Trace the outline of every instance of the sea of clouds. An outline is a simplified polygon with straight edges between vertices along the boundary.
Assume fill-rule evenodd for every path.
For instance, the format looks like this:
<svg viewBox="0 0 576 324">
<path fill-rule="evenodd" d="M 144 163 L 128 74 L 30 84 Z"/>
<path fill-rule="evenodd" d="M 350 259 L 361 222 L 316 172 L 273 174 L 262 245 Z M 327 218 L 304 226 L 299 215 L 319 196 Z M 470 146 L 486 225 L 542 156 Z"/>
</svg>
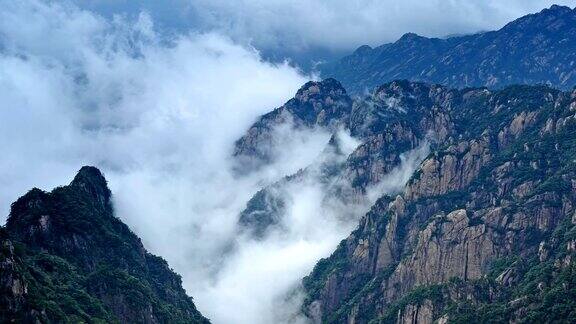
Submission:
<svg viewBox="0 0 576 324">
<path fill-rule="evenodd" d="M 242 317 L 220 309 L 224 304 L 230 308 L 240 307 L 250 314 L 248 322 L 265 313 L 263 306 L 242 307 L 240 302 L 259 303 L 249 290 L 238 290 L 237 284 L 255 280 L 240 273 L 223 284 L 220 273 L 227 269 L 221 252 L 233 241 L 237 215 L 251 195 L 264 183 L 306 165 L 325 144 L 327 135 L 315 134 L 301 137 L 305 143 L 294 143 L 297 155 L 255 177 L 235 179 L 230 170 L 230 154 L 233 143 L 259 115 L 281 105 L 308 79 L 286 64 L 272 64 L 263 62 L 255 49 L 237 45 L 225 36 L 212 33 L 192 33 L 166 37 L 156 31 L 152 20 L 145 13 L 131 20 L 117 15 L 108 19 L 70 4 L 30 0 L 26 1 L 3 1 L 0 5 L 0 144 L 4 153 L 0 163 L 0 208 L 4 218 L 8 215 L 10 203 L 34 186 L 47 190 L 69 182 L 81 165 L 95 165 L 105 173 L 113 192 L 116 214 L 141 236 L 147 248 L 165 257 L 176 270 L 183 275 L 186 288 L 195 297 L 200 309 L 217 323 L 230 322 L 233 318 L 242 323 Z M 309 263 L 321 253 L 312 248 Z M 282 247 L 289 253 L 298 247 Z"/>
<path fill-rule="evenodd" d="M 297 287 L 299 280 L 349 232 L 351 226 L 337 227 L 328 217 L 312 217 L 319 207 L 313 199 L 319 190 L 312 185 L 292 200 L 291 214 L 295 219 L 289 235 L 281 239 L 272 237 L 260 242 L 240 237 L 236 227 L 238 216 L 251 196 L 263 186 L 310 164 L 327 144 L 330 134 L 314 130 L 288 134 L 289 142 L 284 141 L 284 150 L 275 153 L 277 162 L 252 175 L 239 178 L 233 175 L 231 154 L 234 142 L 258 116 L 282 104 L 309 78 L 286 64 L 273 64 L 263 61 L 255 49 L 237 44 L 217 33 L 191 33 L 167 36 L 158 32 L 151 17 L 144 13 L 132 19 L 121 16 L 105 17 L 80 9 L 73 4 L 32 0 L 1 2 L 0 18 L 0 146 L 4 151 L 0 163 L 0 207 L 3 215 L 8 216 L 10 203 L 34 186 L 47 190 L 69 182 L 81 165 L 95 165 L 105 173 L 113 193 L 115 211 L 142 239 L 148 249 L 166 258 L 174 269 L 183 276 L 185 288 L 194 297 L 199 309 L 216 323 L 264 323 L 296 320 L 298 302 L 285 304 L 285 295 Z"/>
<path fill-rule="evenodd" d="M 216 323 L 261 323 L 306 321 L 298 313 L 302 296 L 298 289 L 301 278 L 309 273 L 319 258 L 328 256 L 342 238 L 347 236 L 368 204 L 359 207 L 354 217 L 339 218 L 340 206 L 330 208 L 325 205 L 326 188 L 312 177 L 297 185 L 287 186 L 283 193 L 289 202 L 284 231 L 256 240 L 238 233 L 238 216 L 254 192 L 317 161 L 332 135 L 322 130 L 288 132 L 272 164 L 248 176 L 239 177 L 234 174 L 231 154 L 234 143 L 258 117 L 289 100 L 303 83 L 313 78 L 285 63 L 270 63 L 262 59 L 258 50 L 221 27 L 208 31 L 164 32 L 155 25 L 154 15 L 145 12 L 132 15 L 102 14 L 79 8 L 75 3 L 37 0 L 5 0 L 0 3 L 0 172 L 0 210 L 5 220 L 11 203 L 33 186 L 46 190 L 68 183 L 82 165 L 95 165 L 104 172 L 112 190 L 116 215 L 128 224 L 142 239 L 148 250 L 163 257 L 183 278 L 185 287 L 202 313 Z M 368 203 L 384 192 L 399 190 L 428 150 L 424 147 L 405 155 L 402 164 L 369 192 Z M 341 134 L 348 154 L 359 144 L 345 133 Z M 262 2 L 255 16 L 277 13 Z M 322 8 L 318 2 L 311 2 L 305 10 L 318 13 Z M 279 6 L 277 10 L 300 16 L 298 10 Z M 208 8 L 225 5 L 221 1 L 201 2 Z M 329 11 L 317 18 L 331 20 Z M 244 2 L 248 9 L 257 2 Z M 367 18 L 361 15 L 348 23 Z M 251 26 L 262 30 L 268 26 Z"/>
</svg>

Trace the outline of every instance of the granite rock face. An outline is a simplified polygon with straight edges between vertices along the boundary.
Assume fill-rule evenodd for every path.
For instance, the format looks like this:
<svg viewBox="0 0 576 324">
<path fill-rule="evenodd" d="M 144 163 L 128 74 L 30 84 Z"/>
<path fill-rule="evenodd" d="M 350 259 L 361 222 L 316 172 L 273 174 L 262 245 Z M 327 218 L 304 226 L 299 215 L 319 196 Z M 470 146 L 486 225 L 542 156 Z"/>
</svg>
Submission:
<svg viewBox="0 0 576 324">
<path fill-rule="evenodd" d="M 281 223 L 284 202 L 282 187 L 302 182 L 309 173 L 320 175 L 319 182 L 326 184 L 326 199 L 355 202 L 366 200 L 366 194 L 395 168 L 402 164 L 402 156 L 428 141 L 431 152 L 421 162 L 406 184 L 388 195 L 382 195 L 360 220 L 357 229 L 339 245 L 333 255 L 320 261 L 304 282 L 307 295 L 304 311 L 313 321 L 334 323 L 403 322 L 446 322 L 462 319 L 485 322 L 497 308 L 500 321 L 511 321 L 528 316 L 542 316 L 543 299 L 554 293 L 559 281 L 540 284 L 540 296 L 529 300 L 525 297 L 534 277 L 530 273 L 552 264 L 551 272 L 537 279 L 566 276 L 572 265 L 573 240 L 554 236 L 572 230 L 575 198 L 574 162 L 576 155 L 576 144 L 572 139 L 576 124 L 575 94 L 541 86 L 512 86 L 496 91 L 483 88 L 459 90 L 416 82 L 396 81 L 379 86 L 370 96 L 354 99 L 350 115 L 340 123 L 361 144 L 328 168 L 313 165 L 264 189 L 249 203 L 240 220 L 242 227 L 256 229 L 259 237 L 265 236 L 268 229 Z M 471 317 L 468 307 L 479 307 L 485 312 Z M 334 137 L 327 147 L 339 151 Z"/>
<path fill-rule="evenodd" d="M 448 130 L 442 141 L 434 144 L 430 155 L 425 158 L 399 195 L 381 197 L 361 220 L 356 230 L 340 244 L 332 256 L 319 262 L 304 282 L 308 297 L 305 303 L 305 312 L 316 322 L 341 323 L 395 322 L 426 323 L 466 320 L 477 321 L 495 320 L 505 322 L 543 319 L 547 315 L 545 300 L 560 297 L 559 288 L 565 295 L 574 293 L 571 274 L 574 270 L 572 234 L 576 229 L 572 220 L 576 205 L 575 177 L 576 145 L 576 112 L 573 108 L 575 100 L 573 92 L 561 92 L 545 87 L 516 86 L 497 91 L 469 89 L 459 91 L 443 90 L 445 100 L 430 106 L 444 115 L 441 129 Z M 553 316 L 565 320 L 576 305 L 566 300 L 558 302 L 563 310 Z"/>
<path fill-rule="evenodd" d="M 336 199 L 345 204 L 366 204 L 366 195 L 369 190 L 382 182 L 391 172 L 403 165 L 408 155 L 412 154 L 414 159 L 423 159 L 426 147 L 447 139 L 454 130 L 449 111 L 462 98 L 458 92 L 444 87 L 404 81 L 395 81 L 380 87 L 370 96 L 352 101 L 349 114 L 340 116 L 337 120 L 338 128 L 332 129 L 334 135 L 318 158 L 316 163 L 293 175 L 287 177 L 257 193 L 240 216 L 240 226 L 252 228 L 259 238 L 264 235 L 268 226 L 275 225 L 281 220 L 284 209 L 279 207 L 286 205 L 283 187 L 311 177 L 324 186 L 324 190 L 328 195 L 327 199 Z M 346 132 L 360 144 L 350 152 L 343 152 L 339 132 Z M 263 116 L 255 125 L 263 124 L 267 119 L 269 114 Z M 399 183 L 393 190 L 400 191 L 404 183 Z M 296 98 L 307 92 L 301 89 Z M 262 146 L 266 146 L 268 141 L 264 140 Z"/>
<path fill-rule="evenodd" d="M 340 127 L 348 119 L 352 106 L 352 101 L 340 83 L 333 79 L 327 79 L 320 82 L 309 81 L 297 91 L 296 95 L 282 106 L 260 117 L 247 131 L 245 135 L 236 141 L 233 155 L 238 162 L 238 170 L 241 174 L 253 171 L 273 161 L 275 157 L 274 152 L 277 146 L 281 146 L 285 138 L 295 131 L 318 128 L 333 131 Z"/>
</svg>

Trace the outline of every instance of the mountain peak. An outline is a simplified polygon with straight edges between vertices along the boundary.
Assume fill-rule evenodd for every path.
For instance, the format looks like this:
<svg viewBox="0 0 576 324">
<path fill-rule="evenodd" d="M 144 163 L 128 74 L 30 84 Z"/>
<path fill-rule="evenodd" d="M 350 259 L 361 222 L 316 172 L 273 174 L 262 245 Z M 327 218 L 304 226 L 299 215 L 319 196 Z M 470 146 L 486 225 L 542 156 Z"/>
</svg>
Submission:
<svg viewBox="0 0 576 324">
<path fill-rule="evenodd" d="M 572 11 L 572 10 L 570 7 L 561 5 L 553 4 L 550 8 L 544 9 L 543 8 L 542 12 L 553 12 L 564 13 Z"/>
<path fill-rule="evenodd" d="M 107 185 L 107 182 L 104 176 L 99 169 L 93 166 L 83 166 L 78 172 L 73 180 L 70 185 L 73 187 L 81 188 L 95 198 L 97 198 L 103 203 L 107 203 L 111 197 L 111 193 Z"/>
<path fill-rule="evenodd" d="M 271 162 L 275 157 L 271 152 L 275 151 L 268 145 L 276 141 L 283 141 L 288 139 L 280 139 L 283 134 L 276 134 L 275 128 L 290 119 L 291 125 L 295 129 L 313 128 L 318 126 L 333 132 L 341 125 L 346 123 L 352 108 L 352 100 L 340 82 L 332 78 L 327 78 L 321 81 L 309 81 L 301 87 L 293 98 L 289 100 L 282 106 L 260 117 L 250 128 L 243 137 L 236 141 L 233 155 L 240 161 L 236 170 L 240 174 L 245 174 L 257 169 Z"/>
<path fill-rule="evenodd" d="M 109 219 L 108 215 L 112 215 L 112 207 L 110 202 L 111 192 L 103 175 L 97 168 L 90 166 L 83 166 L 69 185 L 56 188 L 49 193 L 37 188 L 32 189 L 12 204 L 10 214 L 7 221 L 7 228 L 21 238 L 37 243 L 41 241 L 52 247 L 53 240 L 49 243 L 44 242 L 46 237 L 62 235 L 56 228 L 63 228 L 74 227 L 79 224 L 82 232 L 82 225 L 94 229 L 104 219 Z M 68 205 L 66 212 L 55 212 L 64 204 Z"/>
<path fill-rule="evenodd" d="M 306 124 L 310 125 L 314 124 L 327 125 L 335 121 L 340 119 L 349 112 L 349 98 L 344 88 L 340 82 L 333 78 L 327 78 L 321 81 L 312 81 L 308 82 L 302 87 L 298 91 L 295 97 L 296 101 L 289 101 L 286 106 L 288 110 L 300 119 Z"/>
<path fill-rule="evenodd" d="M 419 40 L 426 39 L 426 37 L 418 35 L 418 34 L 411 32 L 407 33 L 406 33 L 400 37 L 397 42 L 411 42 Z"/>
<path fill-rule="evenodd" d="M 502 30 L 509 30 L 509 29 L 526 31 L 531 30 L 537 31 L 548 30 L 555 32 L 558 25 L 562 26 L 562 21 L 567 18 L 572 20 L 576 19 L 576 11 L 567 6 L 553 5 L 551 7 L 544 9 L 539 12 L 521 17 L 507 24 Z M 567 24 L 571 26 L 571 23 Z"/>
<path fill-rule="evenodd" d="M 166 261 L 147 252 L 138 237 L 118 218 L 114 217 L 110 202 L 110 191 L 101 172 L 96 167 L 86 166 L 81 168 L 70 185 L 59 187 L 48 193 L 34 188 L 14 203 L 5 228 L 0 226 L 0 246 L 8 246 L 13 241 L 18 242 L 19 250 L 13 249 L 8 254 L 0 252 L 0 269 L 9 271 L 0 271 L 0 289 L 18 295 L 12 299 L 0 298 L 0 322 L 38 322 L 47 323 L 82 322 L 131 323 L 209 323 L 196 309 L 192 299 L 187 296 L 181 285 L 181 278 L 169 268 Z"/>
<path fill-rule="evenodd" d="M 339 81 L 333 78 L 327 78 L 321 81 L 310 81 L 304 84 L 297 92 L 295 98 L 301 99 L 305 99 L 312 96 L 320 94 L 336 94 L 341 95 L 346 94 L 346 91 Z"/>
<path fill-rule="evenodd" d="M 106 180 L 103 175 L 99 169 L 93 166 L 83 166 L 77 173 L 71 184 L 76 184 L 84 182 L 95 182 L 100 185 L 107 186 Z"/>
<path fill-rule="evenodd" d="M 45 208 L 46 203 L 49 194 L 37 188 L 33 188 L 24 195 L 17 200 L 11 205 L 11 210 L 7 222 L 8 224 L 15 223 L 25 223 L 35 216 L 29 216 L 34 215 Z"/>
<path fill-rule="evenodd" d="M 365 54 L 369 52 L 374 49 L 371 46 L 367 45 L 363 45 L 359 47 L 353 52 L 353 55 L 361 55 Z"/>
</svg>

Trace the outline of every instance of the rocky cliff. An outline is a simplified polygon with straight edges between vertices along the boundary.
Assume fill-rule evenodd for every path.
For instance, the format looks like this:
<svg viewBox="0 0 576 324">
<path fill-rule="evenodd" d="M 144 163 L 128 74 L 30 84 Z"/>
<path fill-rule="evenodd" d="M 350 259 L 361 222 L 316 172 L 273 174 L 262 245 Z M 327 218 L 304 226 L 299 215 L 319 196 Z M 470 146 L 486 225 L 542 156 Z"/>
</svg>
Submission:
<svg viewBox="0 0 576 324">
<path fill-rule="evenodd" d="M 257 237 L 263 236 L 268 228 L 281 223 L 287 202 L 286 187 L 292 185 L 304 185 L 307 180 L 322 185 L 327 204 L 336 201 L 353 209 L 369 202 L 368 191 L 380 191 L 377 186 L 391 173 L 398 169 L 405 161 L 408 154 L 415 159 L 423 159 L 428 144 L 434 145 L 445 140 L 455 130 L 448 111 L 461 99 L 457 91 L 440 86 L 403 81 L 395 81 L 381 86 L 370 96 L 352 101 L 349 97 L 342 102 L 350 102 L 346 109 L 349 113 L 336 117 L 338 128 L 326 129 L 334 134 L 324 150 L 312 165 L 261 190 L 248 202 L 247 207 L 240 216 L 240 225 L 244 228 L 249 227 Z M 352 136 L 359 144 L 355 147 L 344 149 L 343 136 Z M 265 129 L 272 133 L 277 124 L 269 124 L 267 114 L 254 125 L 271 125 Z M 319 87 L 320 91 L 316 95 L 320 97 L 326 97 L 333 93 L 333 88 Z M 254 147 L 267 146 L 267 141 L 260 142 L 255 136 L 250 141 Z M 390 190 L 400 190 L 403 184 L 400 180 L 395 180 L 394 184 Z M 242 141 L 246 142 L 251 136 L 249 131 Z M 315 84 L 310 82 L 303 89 Z M 350 217 L 360 216 L 353 212 Z M 322 127 L 316 124 L 308 127 Z"/>
<path fill-rule="evenodd" d="M 424 37 L 410 33 L 403 36 L 396 42 L 372 48 L 366 45 L 359 48 L 352 54 L 338 61 L 319 66 L 323 77 L 332 77 L 342 82 L 345 88 L 355 94 L 362 94 L 383 83 L 398 79 L 405 79 L 443 84 L 452 87 L 486 86 L 492 88 L 498 88 L 513 84 L 546 84 L 565 89 L 576 83 L 576 65 L 574 65 L 576 49 L 576 10 L 556 5 L 537 13 L 525 16 L 509 23 L 500 30 L 444 39 Z"/>
<path fill-rule="evenodd" d="M 326 200 L 361 200 L 402 162 L 401 156 L 428 141 L 431 152 L 421 162 L 404 186 L 381 196 L 361 219 L 355 231 L 341 243 L 331 256 L 318 262 L 314 270 L 303 282 L 307 297 L 303 310 L 314 322 L 343 323 L 395 322 L 402 323 L 462 322 L 536 322 L 572 319 L 576 306 L 568 296 L 574 296 L 573 238 L 576 196 L 575 164 L 576 154 L 576 91 L 562 92 L 546 86 L 510 86 L 498 91 L 481 88 L 452 89 L 444 86 L 405 81 L 394 81 L 378 87 L 370 95 L 352 100 L 350 114 L 339 119 L 339 124 L 361 144 L 325 168 L 325 159 L 261 191 L 248 204 L 240 219 L 242 227 L 253 230 L 256 237 L 264 236 L 269 227 L 280 228 L 286 203 L 284 186 L 303 184 L 308 174 L 314 174 L 325 186 Z M 327 148 L 341 153 L 335 135 Z M 556 310 L 552 316 L 546 310 L 553 306 Z"/>
<path fill-rule="evenodd" d="M 2 292 L 0 302 L 0 322 L 69 323 L 90 323 L 99 322 L 122 323 L 209 323 L 197 310 L 191 298 L 187 296 L 182 286 L 180 277 L 172 271 L 164 260 L 147 252 L 138 237 L 113 214 L 110 191 L 102 174 L 95 167 L 83 167 L 69 185 L 57 188 L 48 193 L 35 188 L 13 203 L 6 226 L 0 229 L 1 250 L 0 257 L 0 288 Z"/>
<path fill-rule="evenodd" d="M 329 258 L 321 260 L 304 282 L 307 298 L 304 311 L 316 322 L 343 323 L 394 322 L 398 323 L 493 322 L 516 322 L 573 321 L 576 307 L 572 297 L 576 291 L 574 284 L 574 240 L 576 207 L 576 92 L 562 92 L 542 86 L 514 86 L 498 91 L 482 89 L 468 89 L 452 92 L 446 89 L 426 93 L 450 93 L 451 100 L 439 102 L 433 107 L 447 114 L 443 119 L 450 121 L 444 140 L 436 144 L 400 194 L 393 196 L 382 196 L 361 220 L 357 228 Z"/>
<path fill-rule="evenodd" d="M 294 131 L 318 128 L 334 131 L 347 119 L 350 113 L 352 102 L 346 91 L 338 81 L 329 78 L 320 82 L 309 81 L 297 91 L 296 95 L 282 106 L 260 117 L 247 131 L 245 135 L 236 141 L 233 155 L 238 162 L 238 170 L 240 174 L 252 171 L 271 162 L 275 157 L 275 152 Z"/>
</svg>

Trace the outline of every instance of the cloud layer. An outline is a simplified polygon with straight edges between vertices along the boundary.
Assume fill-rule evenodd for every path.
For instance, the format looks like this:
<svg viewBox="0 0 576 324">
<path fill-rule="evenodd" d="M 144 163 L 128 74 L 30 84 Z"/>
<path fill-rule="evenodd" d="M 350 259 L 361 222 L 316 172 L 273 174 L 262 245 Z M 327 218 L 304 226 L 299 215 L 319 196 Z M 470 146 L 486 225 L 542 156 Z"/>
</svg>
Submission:
<svg viewBox="0 0 576 324">
<path fill-rule="evenodd" d="M 254 50 L 236 45 L 226 38 L 215 34 L 194 34 L 166 40 L 154 32 L 151 20 L 144 14 L 135 21 L 109 20 L 68 6 L 32 1 L 4 1 L 0 13 L 0 89 L 2 100 L 0 140 L 5 153 L 0 169 L 3 188 L 10 187 L 11 197 L 4 193 L 0 196 L 6 212 L 6 202 L 13 199 L 15 194 L 33 185 L 40 175 L 35 170 L 49 176 L 48 185 L 60 184 L 82 163 L 94 163 L 119 173 L 150 167 L 165 172 L 174 172 L 185 168 L 190 170 L 221 161 L 228 153 L 231 144 L 258 115 L 283 103 L 306 79 L 287 65 L 273 65 L 263 62 Z M 32 166 L 25 172 L 20 172 L 23 164 Z"/>
<path fill-rule="evenodd" d="M 0 143 L 3 155 L 0 164 L 0 204 L 3 217 L 7 216 L 9 204 L 35 185 L 46 190 L 68 182 L 82 164 L 96 165 L 104 171 L 113 190 L 116 214 L 141 236 L 149 249 L 167 258 L 171 265 L 184 276 L 185 285 L 206 315 L 215 319 L 222 318 L 223 309 L 218 309 L 234 285 L 222 284 L 216 270 L 223 268 L 226 256 L 222 254 L 234 239 L 236 218 L 245 203 L 261 184 L 305 165 L 313 159 L 288 160 L 258 177 L 235 179 L 231 174 L 228 159 L 234 142 L 257 117 L 287 100 L 307 79 L 285 64 L 270 64 L 262 61 L 255 50 L 241 46 L 218 34 L 190 34 L 167 37 L 157 32 L 150 17 L 144 14 L 134 18 L 105 18 L 67 4 L 33 1 L 5 1 L 0 4 Z M 303 136 L 312 140 L 301 143 L 304 153 L 318 151 L 325 145 L 326 136 Z M 231 281 L 254 279 L 239 271 Z M 249 291 L 237 291 L 248 300 L 252 300 Z M 240 250 L 238 262 L 249 264 Z M 251 310 L 253 316 L 262 310 L 263 305 Z"/>
<path fill-rule="evenodd" d="M 438 0 L 408 0 L 404 1 L 384 0 L 224 0 L 169 0 L 170 5 L 148 0 L 121 2 L 108 0 L 95 2 L 75 0 L 91 9 L 109 13 L 113 11 L 127 13 L 142 9 L 148 11 L 166 26 L 180 29 L 191 28 L 198 30 L 217 30 L 239 42 L 252 45 L 268 53 L 283 55 L 309 55 L 311 50 L 322 50 L 330 52 L 348 51 L 363 44 L 378 45 L 396 40 L 405 32 L 413 32 L 427 36 L 439 37 L 451 34 L 467 33 L 500 28 L 509 21 L 529 13 L 537 12 L 553 4 L 576 5 L 573 0 L 454 0 L 450 1 Z"/>
<path fill-rule="evenodd" d="M 359 208 L 353 216 L 339 205 L 333 207 L 324 205 L 325 189 L 314 176 L 283 191 L 289 203 L 283 229 L 259 240 L 238 234 L 237 219 L 249 198 L 263 186 L 310 164 L 319 157 L 332 135 L 319 130 L 293 132 L 288 126 L 278 129 L 283 149 L 275 152 L 277 162 L 248 177 L 237 178 L 233 175 L 230 157 L 233 143 L 257 117 L 287 100 L 308 79 L 286 64 L 271 64 L 263 61 L 254 49 L 234 43 L 230 38 L 215 33 L 168 35 L 158 32 L 151 17 L 145 14 L 133 17 L 104 17 L 68 4 L 30 0 L 1 2 L 0 11 L 0 143 L 4 157 L 0 162 L 0 201 L 3 215 L 7 215 L 9 203 L 35 185 L 46 190 L 68 182 L 81 165 L 95 165 L 103 170 L 113 191 L 116 214 L 141 236 L 147 248 L 163 257 L 183 276 L 185 288 L 194 297 L 199 309 L 216 323 L 260 323 L 305 321 L 298 314 L 301 298 L 297 290 L 300 279 L 309 272 L 319 258 L 329 255 L 339 241 L 349 234 L 361 213 Z M 339 137 L 349 153 L 359 144 L 343 132 Z"/>
<path fill-rule="evenodd" d="M 258 241 L 237 234 L 236 219 L 250 197 L 261 187 L 314 162 L 331 136 L 319 130 L 296 133 L 283 129 L 290 141 L 282 143 L 285 150 L 277 152 L 277 162 L 250 177 L 238 178 L 233 175 L 230 154 L 235 141 L 259 115 L 285 102 L 309 78 L 286 64 L 272 64 L 263 60 L 256 48 L 298 51 L 309 48 L 345 49 L 363 43 L 382 43 L 408 31 L 437 35 L 491 28 L 514 16 L 548 5 L 546 1 L 481 2 L 445 1 L 332 1 L 269 1 L 171 0 L 174 5 L 163 12 L 156 1 L 118 2 L 109 0 L 98 2 L 75 1 L 91 10 L 82 10 L 72 3 L 34 0 L 5 0 L 0 2 L 0 146 L 4 157 L 0 161 L 0 213 L 7 216 L 10 203 L 35 185 L 46 190 L 68 182 L 81 165 L 95 165 L 104 171 L 113 191 L 116 214 L 131 226 L 152 252 L 162 255 L 184 277 L 184 284 L 202 312 L 216 323 L 264 323 L 303 320 L 297 314 L 300 294 L 286 301 L 286 293 L 297 290 L 299 280 L 310 271 L 317 259 L 328 255 L 356 224 L 354 217 L 340 217 L 341 206 L 330 207 L 323 204 L 324 189 L 313 177 L 283 192 L 290 202 L 283 230 Z M 425 149 L 406 154 L 405 163 L 371 191 L 370 199 L 401 187 L 425 153 Z M 358 144 L 354 139 L 342 135 L 349 151 Z M 156 24 L 176 19 L 170 32 Z"/>
</svg>

